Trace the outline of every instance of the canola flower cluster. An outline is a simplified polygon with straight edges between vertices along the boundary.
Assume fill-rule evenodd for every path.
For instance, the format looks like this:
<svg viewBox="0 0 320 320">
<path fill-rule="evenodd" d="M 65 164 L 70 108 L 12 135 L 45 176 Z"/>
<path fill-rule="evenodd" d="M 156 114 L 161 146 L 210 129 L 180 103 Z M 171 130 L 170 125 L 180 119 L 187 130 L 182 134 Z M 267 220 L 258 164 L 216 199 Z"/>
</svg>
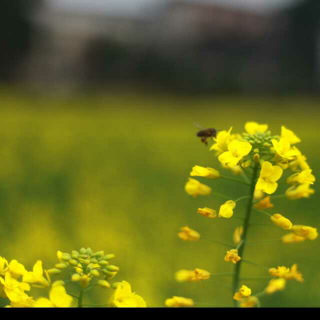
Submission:
<svg viewBox="0 0 320 320">
<path fill-rule="evenodd" d="M 58 263 L 52 269 L 44 270 L 40 260 L 35 263 L 32 271 L 27 271 L 24 265 L 15 260 L 9 262 L 4 258 L 0 256 L 0 297 L 7 299 L 10 303 L 6 307 L 18 307 L 22 308 L 39 307 L 61 307 L 59 308 L 72 307 L 76 299 L 77 307 L 92 307 L 95 305 L 84 305 L 84 296 L 87 291 L 94 287 L 99 287 L 103 289 L 107 289 L 111 288 L 115 290 L 105 305 L 99 305 L 99 307 L 146 307 L 146 303 L 142 297 L 132 292 L 130 284 L 126 281 L 110 283 L 108 281 L 116 276 L 119 271 L 119 267 L 110 264 L 110 260 L 114 258 L 115 254 L 105 254 L 104 251 L 93 252 L 91 248 L 82 248 L 78 251 L 74 250 L 70 253 L 57 252 Z M 34 298 L 28 294 L 32 287 L 46 289 L 48 292 L 48 298 L 44 297 Z M 73 283 L 78 285 L 78 295 L 67 292 L 66 286 Z M 64 274 L 70 278 L 66 280 L 57 280 L 52 282 L 51 277 Z"/>
<path fill-rule="evenodd" d="M 291 268 L 283 266 L 275 268 L 267 268 L 271 280 L 262 292 L 253 294 L 250 288 L 243 284 L 240 276 L 242 261 L 258 265 L 242 258 L 247 243 L 251 214 L 262 214 L 268 217 L 274 225 L 288 232 L 281 239 L 272 241 L 278 241 L 285 244 L 302 242 L 308 240 L 314 240 L 318 237 L 317 228 L 293 223 L 289 218 L 278 212 L 271 214 L 268 210 L 274 208 L 273 200 L 280 198 L 285 198 L 289 200 L 308 198 L 315 192 L 312 188 L 315 178 L 305 156 L 295 145 L 302 142 L 293 131 L 282 125 L 281 130 L 281 135 L 272 135 L 267 124 L 259 124 L 255 122 L 246 122 L 245 127 L 245 132 L 241 134 L 233 134 L 232 129 L 220 131 L 214 139 L 209 151 L 214 151 L 222 167 L 244 180 L 222 175 L 219 170 L 210 167 L 194 166 L 184 190 L 193 197 L 212 195 L 229 199 L 221 204 L 219 209 L 206 207 L 198 208 L 197 213 L 206 218 L 213 219 L 220 218 L 229 219 L 234 216 L 238 202 L 246 200 L 248 205 L 244 217 L 236 216 L 243 220 L 243 225 L 234 229 L 233 240 L 236 246 L 215 242 L 230 247 L 223 260 L 234 264 L 234 272 L 230 274 L 233 278 L 232 293 L 235 306 L 246 307 L 257 307 L 261 305 L 259 298 L 284 289 L 288 280 L 305 282 L 295 263 Z M 213 192 L 210 187 L 198 181 L 194 176 L 213 180 L 218 179 L 225 179 L 247 185 L 249 189 L 249 193 L 237 199 L 231 199 L 226 196 Z M 212 275 L 208 271 L 197 268 L 193 270 L 180 270 L 175 275 L 177 282 L 196 282 L 209 279 Z M 191 307 L 196 304 L 191 298 L 175 297 L 165 300 L 166 307 Z M 184 241 L 200 241 L 200 233 L 187 226 L 183 226 L 177 236 Z M 289 186 L 284 193 L 276 194 L 280 180 L 286 170 L 292 173 L 283 181 Z"/>
</svg>

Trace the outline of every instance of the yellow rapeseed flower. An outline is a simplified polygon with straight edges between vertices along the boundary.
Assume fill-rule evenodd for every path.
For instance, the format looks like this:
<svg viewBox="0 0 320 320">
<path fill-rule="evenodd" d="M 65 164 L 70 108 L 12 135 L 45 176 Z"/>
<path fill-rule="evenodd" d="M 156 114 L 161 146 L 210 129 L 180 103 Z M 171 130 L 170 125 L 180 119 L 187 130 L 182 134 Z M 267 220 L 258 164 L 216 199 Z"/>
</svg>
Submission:
<svg viewBox="0 0 320 320">
<path fill-rule="evenodd" d="M 297 235 L 293 233 L 288 233 L 290 234 L 283 235 L 281 239 L 283 243 L 287 244 L 290 243 L 297 243 L 302 242 L 306 240 L 305 238 Z"/>
<path fill-rule="evenodd" d="M 275 150 L 278 155 L 282 158 L 289 160 L 293 160 L 299 153 L 296 148 L 292 148 L 290 143 L 288 139 L 286 138 L 281 138 L 280 141 L 278 141 L 274 139 L 272 139 L 272 143 Z"/>
<path fill-rule="evenodd" d="M 304 281 L 302 274 L 298 271 L 297 266 L 297 264 L 293 264 L 295 265 L 292 265 L 290 272 L 285 275 L 284 278 L 287 280 L 295 280 L 299 282 L 303 283 Z"/>
<path fill-rule="evenodd" d="M 280 214 L 278 213 L 271 215 L 271 220 L 278 226 L 282 228 L 282 229 L 289 230 L 292 228 L 292 224 L 291 221 Z"/>
<path fill-rule="evenodd" d="M 212 179 L 216 179 L 220 177 L 219 171 L 215 169 L 207 167 L 207 168 L 200 166 L 197 165 L 192 168 L 192 169 L 190 176 L 195 176 L 204 177 Z"/>
<path fill-rule="evenodd" d="M 315 240 L 318 236 L 317 229 L 309 226 L 299 225 L 293 225 L 292 229 L 293 233 L 306 239 L 313 240 Z"/>
<path fill-rule="evenodd" d="M 142 297 L 134 293 L 132 293 L 131 289 L 131 285 L 127 282 L 126 281 L 122 281 L 117 287 L 109 302 L 110 306 L 115 307 L 146 307 L 146 303 Z"/>
<path fill-rule="evenodd" d="M 256 306 L 259 302 L 258 298 L 254 296 L 248 296 L 250 297 L 241 300 L 240 303 L 240 307 L 243 308 L 251 308 Z"/>
<path fill-rule="evenodd" d="M 301 170 L 306 170 L 310 169 L 310 168 L 307 162 L 306 163 L 307 158 L 303 155 L 302 154 L 297 148 L 294 149 L 297 151 L 297 155 L 296 155 L 294 160 L 292 160 L 289 164 L 289 168 L 293 171 L 298 171 L 298 167 L 300 167 Z"/>
<path fill-rule="evenodd" d="M 233 200 L 229 200 L 224 203 L 224 204 L 220 206 L 219 214 L 219 217 L 230 218 L 233 216 L 233 210 L 236 206 L 236 204 Z"/>
<path fill-rule="evenodd" d="M 273 166 L 270 162 L 266 161 L 264 161 L 262 165 L 262 166 L 259 178 L 255 189 L 257 190 L 261 190 L 268 194 L 271 194 L 275 192 L 278 186 L 277 182 L 276 181 L 280 179 L 282 175 L 283 171 L 279 166 Z"/>
<path fill-rule="evenodd" d="M 258 202 L 254 205 L 254 208 L 259 209 L 261 210 L 271 208 L 275 206 L 270 202 L 270 196 L 268 196 Z"/>
<path fill-rule="evenodd" d="M 268 129 L 268 125 L 264 124 L 259 124 L 255 122 L 247 122 L 245 125 L 245 129 L 249 134 L 264 133 Z"/>
<path fill-rule="evenodd" d="M 241 260 L 241 258 L 238 254 L 238 250 L 236 249 L 232 249 L 228 251 L 227 252 L 227 253 L 224 259 L 224 261 L 231 262 L 235 264 L 239 261 Z"/>
<path fill-rule="evenodd" d="M 16 260 L 13 260 L 9 263 L 8 268 L 8 272 L 10 272 L 13 278 L 17 279 L 24 275 L 27 271 L 23 265 Z"/>
<path fill-rule="evenodd" d="M 180 228 L 181 232 L 178 233 L 179 238 L 180 238 L 185 241 L 196 241 L 200 239 L 200 234 L 196 231 L 192 229 L 187 226 Z"/>
<path fill-rule="evenodd" d="M 0 256 L 0 275 L 5 275 L 6 271 L 7 273 L 8 267 L 8 263 L 6 259 Z"/>
<path fill-rule="evenodd" d="M 304 170 L 299 173 L 296 173 L 287 178 L 287 183 L 290 184 L 314 184 L 315 178 L 315 176 L 311 174 L 312 170 L 310 169 L 306 169 L 308 170 Z"/>
<path fill-rule="evenodd" d="M 270 280 L 269 284 L 268 285 L 265 290 L 266 293 L 268 294 L 272 294 L 278 291 L 283 290 L 284 290 L 286 284 L 286 280 L 283 278 L 279 278 L 281 279 L 274 279 Z"/>
<path fill-rule="evenodd" d="M 217 156 L 224 152 L 228 150 L 228 144 L 230 143 L 231 139 L 231 134 L 232 126 L 228 131 L 222 130 L 224 131 L 219 131 L 216 138 L 214 138 L 215 144 L 212 145 L 210 149 L 210 151 L 213 150 L 215 150 Z"/>
<path fill-rule="evenodd" d="M 26 272 L 23 276 L 23 281 L 31 284 L 35 287 L 43 288 L 45 287 L 49 287 L 51 282 L 49 275 L 46 270 L 43 270 L 42 265 L 42 263 L 39 259 L 34 266 L 32 272 Z M 45 272 L 47 279 L 42 275 Z"/>
<path fill-rule="evenodd" d="M 249 154 L 252 148 L 252 145 L 248 142 L 243 142 L 236 140 L 232 140 L 228 145 L 228 151 L 224 152 L 225 153 L 220 154 L 218 158 L 221 163 L 225 166 L 233 167 L 237 166 L 241 159 L 245 156 Z"/>
<path fill-rule="evenodd" d="M 206 280 L 210 278 L 210 274 L 208 271 L 198 268 L 197 268 L 193 270 L 180 270 L 175 274 L 175 278 L 177 282 L 197 282 L 202 280 Z"/>
<path fill-rule="evenodd" d="M 251 289 L 244 285 L 242 285 L 242 286 L 239 290 L 239 291 L 235 293 L 233 298 L 238 301 L 239 301 L 250 296 L 251 294 Z"/>
<path fill-rule="evenodd" d="M 67 308 L 71 306 L 73 299 L 70 295 L 67 294 L 65 289 L 64 286 L 60 285 L 56 285 L 51 288 L 49 296 L 49 299 L 45 298 L 40 298 L 35 301 L 34 306 L 35 307 L 42 307 L 40 308 L 47 307 L 52 308 L 56 307 L 61 308 Z"/>
<path fill-rule="evenodd" d="M 13 302 L 18 302 L 27 297 L 27 295 L 23 292 L 31 290 L 29 284 L 23 282 L 19 282 L 19 281 L 12 277 L 11 273 L 7 272 L 4 278 L 0 277 L 0 283 L 2 284 L 4 293 L 9 300 Z"/>
<path fill-rule="evenodd" d="M 294 133 L 294 132 L 288 129 L 284 126 L 282 126 L 281 129 L 281 138 L 283 138 L 287 139 L 290 143 L 291 144 L 295 144 L 301 142 L 301 141 Z"/>
<path fill-rule="evenodd" d="M 209 195 L 211 192 L 211 188 L 203 184 L 196 180 L 195 179 L 189 178 L 189 179 L 185 186 L 185 191 L 190 195 L 194 197 L 196 197 L 199 195 Z"/>
<path fill-rule="evenodd" d="M 279 266 L 276 268 L 271 268 L 269 269 L 269 273 L 271 276 L 283 278 L 290 272 L 290 269 L 284 266 Z"/>
<path fill-rule="evenodd" d="M 264 192 L 261 190 L 259 190 L 255 189 L 254 194 L 254 200 L 259 200 L 263 198 L 264 196 Z"/>
<path fill-rule="evenodd" d="M 300 184 L 302 185 L 295 186 L 291 186 L 291 187 L 287 189 L 285 193 L 288 199 L 294 200 L 302 198 L 309 198 L 311 194 L 314 194 L 314 189 L 310 188 L 310 185 L 308 184 Z"/>
<path fill-rule="evenodd" d="M 204 207 L 206 208 L 199 208 L 198 207 L 197 212 L 200 214 L 205 217 L 211 218 L 215 218 L 217 217 L 216 210 L 214 210 L 210 208 Z"/>
<path fill-rule="evenodd" d="M 173 298 L 167 299 L 166 298 L 165 305 L 168 307 L 192 307 L 194 304 L 193 300 L 188 298 L 181 297 L 175 296 L 171 297 Z"/>
<path fill-rule="evenodd" d="M 243 233 L 243 227 L 241 226 L 239 227 L 237 227 L 234 232 L 233 236 L 233 240 L 235 244 L 239 244 L 242 238 L 241 237 Z"/>
</svg>

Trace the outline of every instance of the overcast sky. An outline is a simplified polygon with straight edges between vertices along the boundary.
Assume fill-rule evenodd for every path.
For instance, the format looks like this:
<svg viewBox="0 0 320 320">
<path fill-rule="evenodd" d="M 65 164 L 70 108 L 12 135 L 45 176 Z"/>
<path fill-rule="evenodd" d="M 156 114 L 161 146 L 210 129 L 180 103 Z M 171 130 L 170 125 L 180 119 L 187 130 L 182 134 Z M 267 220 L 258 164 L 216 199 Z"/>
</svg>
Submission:
<svg viewBox="0 0 320 320">
<path fill-rule="evenodd" d="M 110 13 L 119 14 L 139 14 L 143 9 L 165 1 L 166 0 L 48 0 L 51 5 L 73 10 L 86 10 Z M 283 7 L 285 6 L 301 0 L 192 0 L 197 2 L 222 3 L 228 5 L 236 6 L 261 11 L 265 11 Z"/>
</svg>

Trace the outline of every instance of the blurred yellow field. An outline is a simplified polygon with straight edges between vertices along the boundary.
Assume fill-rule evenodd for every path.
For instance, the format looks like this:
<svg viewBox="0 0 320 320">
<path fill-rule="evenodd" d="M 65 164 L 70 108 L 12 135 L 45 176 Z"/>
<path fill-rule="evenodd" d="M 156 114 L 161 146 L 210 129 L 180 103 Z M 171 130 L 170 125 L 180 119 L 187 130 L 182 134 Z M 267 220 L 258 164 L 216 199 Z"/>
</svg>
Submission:
<svg viewBox="0 0 320 320">
<path fill-rule="evenodd" d="M 203 268 L 213 273 L 232 272 L 232 265 L 224 262 L 225 248 L 205 240 L 217 240 L 231 243 L 234 228 L 240 225 L 240 220 L 206 220 L 197 213 L 197 208 L 203 205 L 204 199 L 193 199 L 185 193 L 184 187 L 192 167 L 196 165 L 220 168 L 218 161 L 196 136 L 197 129 L 193 123 L 224 130 L 233 127 L 235 131 L 242 132 L 245 121 L 267 123 L 274 133 L 280 133 L 281 124 L 294 130 L 303 142 L 301 147 L 317 179 L 320 169 L 320 151 L 318 147 L 319 101 L 301 97 L 294 98 L 254 99 L 226 97 L 199 98 L 132 95 L 112 95 L 70 98 L 49 98 L 18 95 L 3 92 L 1 96 L 0 125 L 0 158 L 1 257 L 16 259 L 30 269 L 37 260 L 42 260 L 45 268 L 51 268 L 56 261 L 56 251 L 70 252 L 83 246 L 116 254 L 115 264 L 121 267 L 116 279 L 130 282 L 134 291 L 143 296 L 149 306 L 164 306 L 165 299 L 174 295 L 193 298 L 197 306 L 233 306 L 228 277 L 218 277 L 202 283 L 175 283 L 174 274 L 181 269 Z M 285 291 L 264 298 L 264 306 L 318 307 L 320 302 L 319 242 L 315 241 L 291 245 L 268 243 L 246 248 L 246 255 L 267 266 L 298 264 L 306 283 L 289 282 Z M 319 203 L 317 182 L 314 188 L 317 192 L 309 199 L 295 200 L 287 210 L 288 202 L 279 200 L 276 207 L 301 224 L 320 227 L 318 209 Z M 257 226 L 250 231 L 250 238 L 258 241 L 278 238 L 285 233 L 280 229 Z M 194 243 L 185 243 L 177 237 L 178 229 L 186 224 L 200 232 L 204 240 Z M 207 183 L 213 188 L 235 197 L 245 194 L 241 186 L 220 180 Z M 93 289 L 88 296 L 88 301 L 93 298 L 101 303 L 107 302 L 110 293 Z M 264 270 L 252 265 L 244 265 L 244 275 L 263 276 Z M 250 281 L 250 287 L 257 291 L 265 287 L 267 280 Z M 207 207 L 221 205 L 221 198 L 206 198 Z M 256 213 L 253 221 L 264 222 L 267 218 Z M 239 205 L 239 210 L 244 210 L 244 205 Z M 225 288 L 219 282 L 226 283 Z"/>
</svg>

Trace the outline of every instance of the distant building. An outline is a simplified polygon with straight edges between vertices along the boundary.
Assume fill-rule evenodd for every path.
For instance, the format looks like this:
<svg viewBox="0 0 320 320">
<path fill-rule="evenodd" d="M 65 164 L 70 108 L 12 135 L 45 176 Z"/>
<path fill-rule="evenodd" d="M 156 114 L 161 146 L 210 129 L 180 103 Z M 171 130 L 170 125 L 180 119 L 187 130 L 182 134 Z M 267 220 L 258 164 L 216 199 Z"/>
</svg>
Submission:
<svg viewBox="0 0 320 320">
<path fill-rule="evenodd" d="M 169 0 L 158 6 L 149 16 L 131 17 L 112 17 L 105 14 L 78 13 L 45 6 L 34 18 L 39 30 L 34 37 L 34 48 L 24 72 L 24 78 L 30 83 L 54 86 L 76 87 L 82 84 L 88 85 L 107 82 L 111 83 L 116 81 L 150 83 L 159 83 L 170 88 L 180 87 L 187 90 L 196 86 L 198 90 L 214 91 L 223 90 L 256 91 L 281 91 L 292 87 L 293 79 L 288 72 L 290 52 L 293 44 L 290 39 L 292 22 L 290 14 L 286 11 L 266 15 L 225 6 L 186 0 Z"/>
</svg>

